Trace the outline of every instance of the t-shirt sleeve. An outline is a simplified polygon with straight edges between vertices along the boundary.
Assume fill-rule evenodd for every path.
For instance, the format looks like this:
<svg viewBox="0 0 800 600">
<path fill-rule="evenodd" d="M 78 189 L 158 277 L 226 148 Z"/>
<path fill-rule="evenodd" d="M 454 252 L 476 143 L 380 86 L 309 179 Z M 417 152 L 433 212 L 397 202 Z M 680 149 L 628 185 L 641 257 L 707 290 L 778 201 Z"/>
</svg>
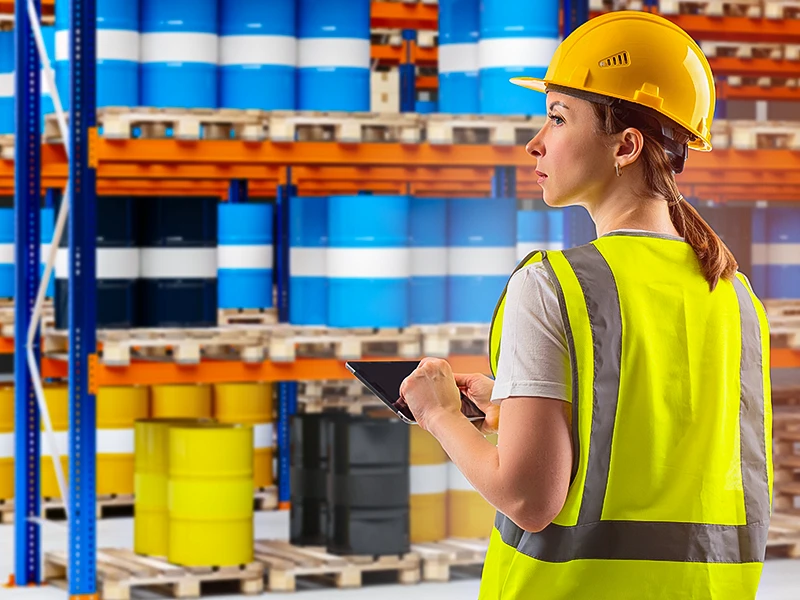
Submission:
<svg viewBox="0 0 800 600">
<path fill-rule="evenodd" d="M 492 397 L 492 401 L 499 404 L 505 398 L 517 396 L 545 397 L 569 402 L 567 381 L 570 374 L 570 364 L 564 323 L 561 314 L 555 287 L 543 264 L 537 263 L 520 270 L 511 277 L 507 289 L 499 359 Z"/>
</svg>

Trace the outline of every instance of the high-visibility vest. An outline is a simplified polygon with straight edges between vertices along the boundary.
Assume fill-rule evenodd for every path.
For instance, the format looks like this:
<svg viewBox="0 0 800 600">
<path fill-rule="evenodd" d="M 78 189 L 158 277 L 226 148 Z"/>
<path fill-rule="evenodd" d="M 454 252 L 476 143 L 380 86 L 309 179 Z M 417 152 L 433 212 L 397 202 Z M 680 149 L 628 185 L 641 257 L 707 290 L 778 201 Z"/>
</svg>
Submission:
<svg viewBox="0 0 800 600">
<path fill-rule="evenodd" d="M 754 599 L 763 567 L 772 500 L 772 423 L 769 370 L 769 333 L 765 311 L 744 277 L 738 273 L 733 282 L 722 280 L 711 293 L 691 246 L 678 238 L 653 234 L 606 234 L 591 244 L 568 250 L 531 253 L 517 269 L 542 261 L 555 286 L 566 331 L 571 371 L 567 388 L 571 403 L 574 458 L 571 482 L 564 508 L 549 526 L 537 534 L 524 531 L 498 512 L 483 572 L 480 599 L 583 600 L 708 599 L 735 600 Z M 495 311 L 490 338 L 492 371 L 498 366 L 505 292 Z"/>
</svg>

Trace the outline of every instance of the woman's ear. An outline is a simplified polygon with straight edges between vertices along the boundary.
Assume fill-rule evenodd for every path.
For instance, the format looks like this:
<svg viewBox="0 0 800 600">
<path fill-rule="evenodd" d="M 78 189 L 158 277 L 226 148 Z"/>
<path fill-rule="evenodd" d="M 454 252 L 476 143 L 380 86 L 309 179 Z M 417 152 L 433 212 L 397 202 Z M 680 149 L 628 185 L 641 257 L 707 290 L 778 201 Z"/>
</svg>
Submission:
<svg viewBox="0 0 800 600">
<path fill-rule="evenodd" d="M 621 168 L 631 165 L 637 160 L 643 150 L 644 138 L 641 132 L 637 129 L 632 127 L 624 130 L 618 134 L 618 140 L 615 159 Z"/>
</svg>

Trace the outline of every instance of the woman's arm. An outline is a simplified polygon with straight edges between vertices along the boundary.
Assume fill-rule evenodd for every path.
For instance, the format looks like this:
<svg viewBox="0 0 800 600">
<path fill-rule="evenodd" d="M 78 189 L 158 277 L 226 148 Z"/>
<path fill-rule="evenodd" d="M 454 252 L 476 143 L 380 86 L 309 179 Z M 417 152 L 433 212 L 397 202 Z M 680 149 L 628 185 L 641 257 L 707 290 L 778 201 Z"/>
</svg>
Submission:
<svg viewBox="0 0 800 600">
<path fill-rule="evenodd" d="M 564 505 L 570 481 L 572 462 L 572 445 L 570 429 L 562 401 L 545 398 L 511 397 L 501 403 L 498 447 L 494 446 L 462 415 L 444 411 L 430 418 L 428 429 L 438 440 L 451 459 L 475 488 L 490 503 L 524 530 L 535 532 L 541 530 L 551 523 Z"/>
<path fill-rule="evenodd" d="M 571 435 L 564 403 L 558 400 L 535 397 L 509 397 L 501 403 L 497 447 L 487 440 L 461 412 L 460 395 L 449 364 L 445 360 L 426 358 L 401 387 L 401 395 L 415 416 L 419 425 L 434 435 L 455 464 L 483 497 L 520 527 L 529 531 L 538 531 L 549 525 L 564 505 L 569 484 L 572 461 Z"/>
</svg>

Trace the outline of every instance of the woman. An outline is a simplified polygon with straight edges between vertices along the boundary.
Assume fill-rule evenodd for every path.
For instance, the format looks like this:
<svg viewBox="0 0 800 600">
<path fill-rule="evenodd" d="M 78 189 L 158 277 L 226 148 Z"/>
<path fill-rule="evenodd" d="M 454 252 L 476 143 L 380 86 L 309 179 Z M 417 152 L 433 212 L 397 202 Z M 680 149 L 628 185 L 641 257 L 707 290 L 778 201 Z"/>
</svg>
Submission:
<svg viewBox="0 0 800 600">
<path fill-rule="evenodd" d="M 568 37 L 558 49 L 543 80 L 520 78 L 511 82 L 547 93 L 548 122 L 525 149 L 534 158 L 545 202 L 551 206 L 583 205 L 597 224 L 596 242 L 562 252 L 534 252 L 515 270 L 498 305 L 492 325 L 490 361 L 495 381 L 481 375 L 453 375 L 447 362 L 427 358 L 404 383 L 400 393 L 422 427 L 433 434 L 468 480 L 498 511 L 483 574 L 481 599 L 754 599 L 763 563 L 771 505 L 772 479 L 769 338 L 765 313 L 730 252 L 679 192 L 673 177 L 683 169 L 688 148 L 708 152 L 715 97 L 711 70 L 700 49 L 687 34 L 667 20 L 649 13 L 615 12 L 591 20 Z M 460 414 L 459 387 L 488 414 L 481 433 Z M 482 434 L 495 430 L 500 434 L 496 449 Z"/>
</svg>

